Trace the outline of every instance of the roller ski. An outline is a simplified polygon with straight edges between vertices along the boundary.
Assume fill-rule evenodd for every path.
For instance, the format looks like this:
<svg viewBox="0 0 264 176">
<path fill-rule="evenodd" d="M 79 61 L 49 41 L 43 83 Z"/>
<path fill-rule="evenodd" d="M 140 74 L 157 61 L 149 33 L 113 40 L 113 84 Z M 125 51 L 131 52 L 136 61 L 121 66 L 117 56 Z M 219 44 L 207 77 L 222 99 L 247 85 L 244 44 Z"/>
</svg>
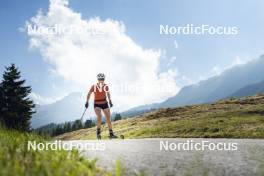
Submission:
<svg viewBox="0 0 264 176">
<path fill-rule="evenodd" d="M 122 135 L 118 136 L 113 133 L 113 130 L 109 130 L 109 139 L 124 139 L 124 135 Z"/>
<path fill-rule="evenodd" d="M 113 130 L 109 130 L 109 139 L 117 139 L 119 137 L 117 136 L 113 133 Z"/>
<path fill-rule="evenodd" d="M 97 129 L 96 135 L 98 140 L 101 140 L 101 129 Z"/>
</svg>

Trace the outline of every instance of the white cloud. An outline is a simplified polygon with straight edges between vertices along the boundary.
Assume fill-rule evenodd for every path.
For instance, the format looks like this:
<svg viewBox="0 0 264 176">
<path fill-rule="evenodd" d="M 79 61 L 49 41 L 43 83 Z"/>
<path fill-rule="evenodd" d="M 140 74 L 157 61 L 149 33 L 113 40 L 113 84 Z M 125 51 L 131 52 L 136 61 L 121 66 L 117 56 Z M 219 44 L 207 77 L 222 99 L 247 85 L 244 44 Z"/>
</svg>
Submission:
<svg viewBox="0 0 264 176">
<path fill-rule="evenodd" d="M 174 41 L 174 45 L 175 49 L 178 49 L 179 47 L 179 45 L 177 41 L 175 39 Z"/>
<path fill-rule="evenodd" d="M 49 104 L 53 103 L 61 99 L 62 97 L 53 98 L 51 97 L 44 97 L 36 93 L 32 92 L 30 95 L 30 97 L 34 102 L 35 103 L 40 105 Z"/>
<path fill-rule="evenodd" d="M 25 24 L 28 25 L 35 25 L 43 28 L 57 25 L 64 26 L 74 26 L 80 28 L 91 29 L 95 29 L 99 31 L 103 31 L 103 34 L 95 36 L 88 33 L 78 33 L 54 35 L 48 35 L 43 33 L 33 34 L 28 33 L 31 48 L 39 50 L 42 55 L 44 60 L 54 68 L 54 72 L 58 75 L 78 86 L 88 89 L 89 86 L 96 81 L 96 73 L 101 72 L 106 73 L 106 80 L 110 85 L 117 85 L 121 83 L 132 85 L 138 84 L 148 86 L 156 85 L 160 86 L 170 84 L 173 90 L 166 92 L 158 92 L 152 89 L 144 90 L 132 93 L 122 93 L 114 92 L 112 96 L 116 106 L 120 110 L 126 109 L 133 106 L 160 101 L 165 99 L 177 93 L 179 89 L 175 81 L 175 72 L 170 70 L 163 73 L 158 73 L 159 67 L 159 61 L 162 54 L 162 50 L 150 49 L 146 49 L 139 45 L 126 34 L 126 28 L 124 23 L 113 19 L 102 20 L 98 17 L 93 17 L 89 19 L 83 19 L 81 14 L 76 12 L 69 8 L 67 0 L 50 0 L 49 10 L 46 14 L 40 11 Z"/>
<path fill-rule="evenodd" d="M 195 82 L 191 79 L 184 75 L 181 75 L 181 76 L 177 78 L 177 82 L 181 87 L 193 84 L 195 84 Z"/>
<path fill-rule="evenodd" d="M 212 70 L 214 76 L 219 75 L 221 74 L 223 70 L 218 66 L 214 66 Z"/>
<path fill-rule="evenodd" d="M 242 65 L 248 62 L 250 60 L 245 59 L 243 60 L 238 56 L 236 56 L 232 62 L 232 63 L 222 68 L 218 66 L 214 66 L 212 70 L 213 76 L 217 76 L 221 74 L 226 70 L 238 65 Z"/>
<path fill-rule="evenodd" d="M 171 67 L 171 64 L 172 66 L 175 62 L 177 58 L 174 56 L 172 56 L 168 62 L 167 65 L 167 67 Z"/>
<path fill-rule="evenodd" d="M 236 56 L 230 64 L 223 67 L 218 66 L 214 66 L 211 71 L 210 73 L 209 71 L 209 75 L 204 76 L 203 74 L 203 76 L 199 76 L 197 81 L 196 83 L 192 82 L 195 84 L 197 84 L 201 81 L 207 80 L 207 79 L 212 77 L 221 75 L 223 72 L 236 66 L 245 64 L 251 60 L 251 59 L 247 58 L 249 59 L 244 58 L 242 59 L 238 56 Z"/>
</svg>

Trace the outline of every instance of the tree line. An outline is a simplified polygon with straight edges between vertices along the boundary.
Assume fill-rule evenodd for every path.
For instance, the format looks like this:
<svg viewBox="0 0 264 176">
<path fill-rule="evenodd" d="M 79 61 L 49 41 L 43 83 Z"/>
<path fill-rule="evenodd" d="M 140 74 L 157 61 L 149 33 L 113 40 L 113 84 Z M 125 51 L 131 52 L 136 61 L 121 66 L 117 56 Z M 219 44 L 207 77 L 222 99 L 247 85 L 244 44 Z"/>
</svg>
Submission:
<svg viewBox="0 0 264 176">
<path fill-rule="evenodd" d="M 76 120 L 74 121 L 61 123 L 59 124 L 52 123 L 35 129 L 34 131 L 41 135 L 56 136 L 65 133 L 78 130 L 81 129 L 90 128 L 96 126 L 95 121 L 90 120 L 86 120 L 83 124 L 81 121 L 82 120 Z"/>
<path fill-rule="evenodd" d="M 94 121 L 89 119 L 84 122 L 84 123 L 80 120 L 71 121 L 58 124 L 53 123 L 46 125 L 40 127 L 35 129 L 34 131 L 41 135 L 56 136 L 65 133 L 78 130 L 81 129 L 91 128 L 95 126 L 96 126 L 96 121 Z M 113 120 L 116 121 L 121 120 L 122 118 L 121 114 L 117 113 L 116 113 Z M 104 123 L 106 122 L 101 122 Z"/>
</svg>

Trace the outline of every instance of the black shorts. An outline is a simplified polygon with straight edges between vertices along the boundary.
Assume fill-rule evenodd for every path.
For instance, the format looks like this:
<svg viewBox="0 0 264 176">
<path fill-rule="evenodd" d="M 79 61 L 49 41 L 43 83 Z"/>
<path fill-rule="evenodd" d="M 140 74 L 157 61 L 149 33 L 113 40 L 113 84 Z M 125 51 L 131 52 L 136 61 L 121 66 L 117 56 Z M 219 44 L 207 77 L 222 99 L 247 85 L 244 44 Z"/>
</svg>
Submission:
<svg viewBox="0 0 264 176">
<path fill-rule="evenodd" d="M 98 108 L 97 107 L 101 109 L 105 109 L 109 108 L 109 107 L 108 103 L 103 103 L 105 104 L 94 104 L 94 108 Z"/>
</svg>

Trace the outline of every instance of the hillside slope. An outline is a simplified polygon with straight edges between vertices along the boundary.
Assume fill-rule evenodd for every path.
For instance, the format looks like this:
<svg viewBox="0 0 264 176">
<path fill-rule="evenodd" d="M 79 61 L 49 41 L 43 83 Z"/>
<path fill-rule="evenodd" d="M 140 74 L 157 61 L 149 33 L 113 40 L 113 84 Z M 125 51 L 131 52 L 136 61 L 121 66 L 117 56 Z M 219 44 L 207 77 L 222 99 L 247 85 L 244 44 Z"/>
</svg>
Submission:
<svg viewBox="0 0 264 176">
<path fill-rule="evenodd" d="M 264 138 L 264 95 L 260 95 L 243 98 L 222 100 L 212 104 L 207 104 L 161 109 L 128 119 L 118 121 L 113 123 L 114 128 L 117 134 L 122 134 L 127 138 L 143 138 L 166 137 L 210 137 L 215 138 L 219 137 L 224 138 Z M 57 137 L 59 139 L 95 139 L 95 128 L 91 128 L 89 129 L 84 129 L 64 134 Z M 103 131 L 103 135 L 106 139 L 108 129 L 104 125 Z"/>
<path fill-rule="evenodd" d="M 77 92 L 75 92 L 70 94 L 62 99 L 54 103 L 46 105 L 37 106 L 36 109 L 37 114 L 34 114 L 31 123 L 33 128 L 35 128 L 52 123 L 62 123 L 66 121 L 71 121 L 80 117 L 82 112 L 81 104 L 82 105 L 83 105 L 84 97 L 81 93 Z"/>
<path fill-rule="evenodd" d="M 250 96 L 260 93 L 264 93 L 264 81 L 254 84 L 246 86 L 240 89 L 231 95 L 230 97 L 239 97 Z"/>
</svg>

